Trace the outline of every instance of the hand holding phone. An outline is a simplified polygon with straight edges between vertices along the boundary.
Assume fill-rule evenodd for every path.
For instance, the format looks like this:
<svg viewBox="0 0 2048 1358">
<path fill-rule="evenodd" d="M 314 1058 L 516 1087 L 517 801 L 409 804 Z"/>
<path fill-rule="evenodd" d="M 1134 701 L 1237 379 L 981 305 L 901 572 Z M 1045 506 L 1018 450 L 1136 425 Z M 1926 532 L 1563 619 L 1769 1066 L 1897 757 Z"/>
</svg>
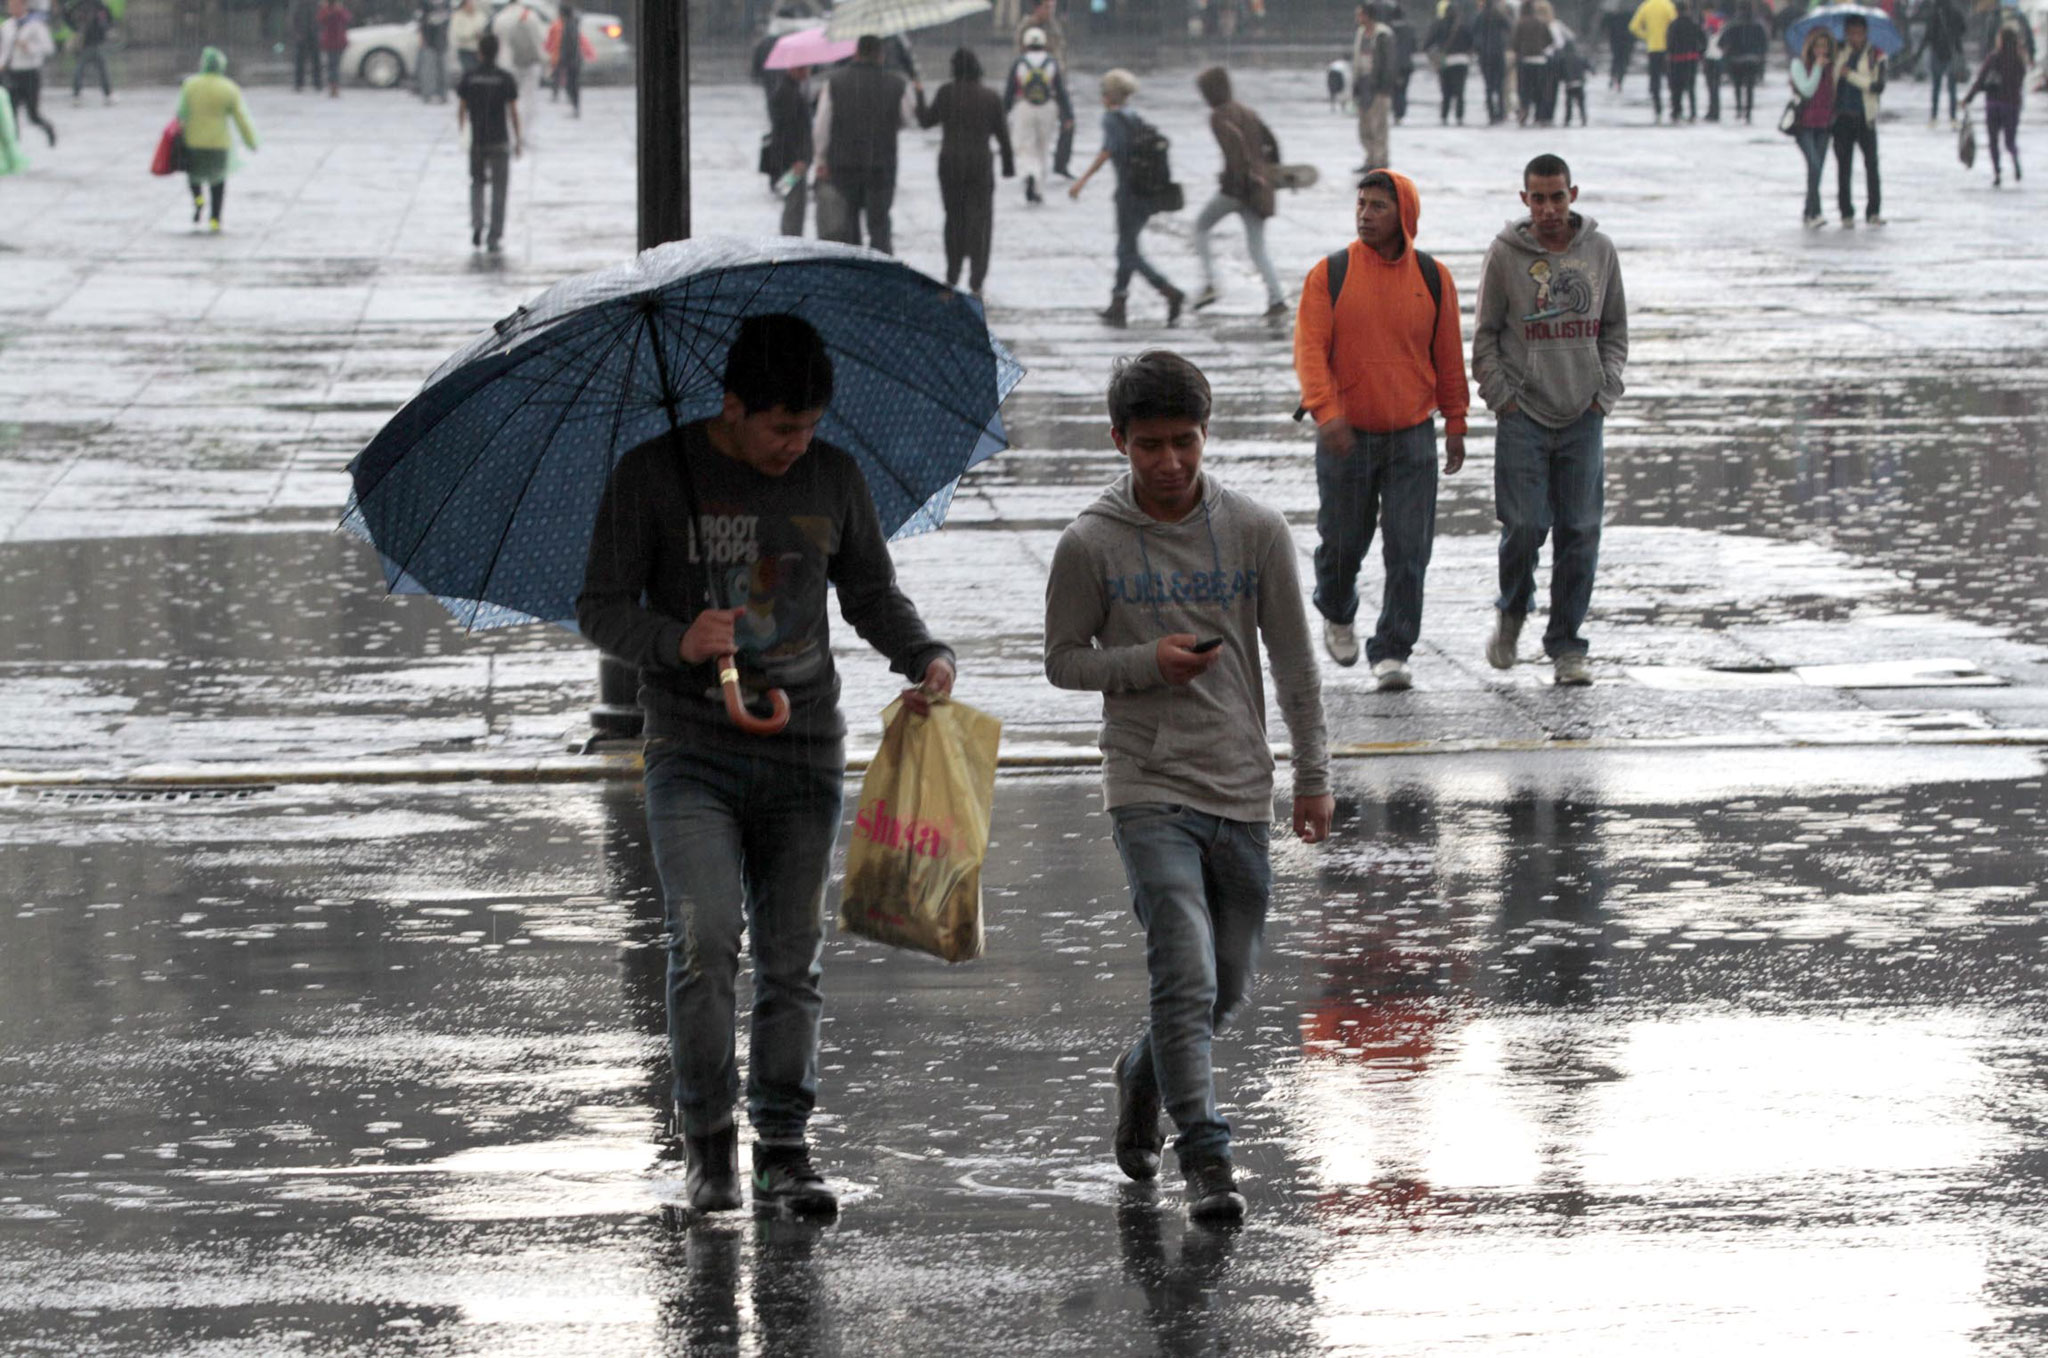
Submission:
<svg viewBox="0 0 2048 1358">
<path fill-rule="evenodd" d="M 1215 650 L 1222 645 L 1224 639 L 1220 636 L 1200 641 L 1188 649 L 1195 654 L 1204 654 Z"/>
</svg>

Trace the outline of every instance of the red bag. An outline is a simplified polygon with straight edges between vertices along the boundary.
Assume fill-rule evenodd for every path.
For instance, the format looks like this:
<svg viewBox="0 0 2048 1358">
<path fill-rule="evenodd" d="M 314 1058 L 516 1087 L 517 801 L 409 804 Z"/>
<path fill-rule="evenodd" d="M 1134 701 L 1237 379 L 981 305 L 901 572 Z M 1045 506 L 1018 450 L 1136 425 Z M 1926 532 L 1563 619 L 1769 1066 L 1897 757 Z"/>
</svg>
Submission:
<svg viewBox="0 0 2048 1358">
<path fill-rule="evenodd" d="M 183 171 L 186 167 L 185 145 L 182 135 L 182 125 L 174 118 L 164 129 L 151 162 L 150 171 L 155 176 L 169 176 Z"/>
</svg>

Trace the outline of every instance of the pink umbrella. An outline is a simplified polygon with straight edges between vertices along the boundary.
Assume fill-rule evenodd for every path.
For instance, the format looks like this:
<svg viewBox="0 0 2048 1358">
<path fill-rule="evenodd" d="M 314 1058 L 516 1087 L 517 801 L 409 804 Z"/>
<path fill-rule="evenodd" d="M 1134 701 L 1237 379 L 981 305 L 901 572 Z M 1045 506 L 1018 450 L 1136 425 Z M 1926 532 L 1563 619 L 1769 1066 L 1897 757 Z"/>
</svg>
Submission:
<svg viewBox="0 0 2048 1358">
<path fill-rule="evenodd" d="M 857 44 L 851 40 L 838 41 L 828 38 L 823 27 L 800 29 L 782 37 L 771 50 L 764 64 L 766 69 L 782 69 L 827 66 L 851 58 Z"/>
</svg>

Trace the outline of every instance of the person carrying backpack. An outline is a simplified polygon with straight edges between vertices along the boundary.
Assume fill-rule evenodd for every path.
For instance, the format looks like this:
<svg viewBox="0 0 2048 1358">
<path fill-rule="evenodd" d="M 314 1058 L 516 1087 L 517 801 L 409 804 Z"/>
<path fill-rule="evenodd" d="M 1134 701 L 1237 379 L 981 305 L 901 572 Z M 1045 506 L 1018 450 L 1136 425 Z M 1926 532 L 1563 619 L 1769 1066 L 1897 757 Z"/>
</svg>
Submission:
<svg viewBox="0 0 2048 1358">
<path fill-rule="evenodd" d="M 1051 176 L 1053 152 L 1062 134 L 1071 132 L 1075 118 L 1061 63 L 1049 50 L 1046 31 L 1033 27 L 1023 33 L 1024 51 L 1012 65 L 1004 99 L 1015 156 L 1027 167 L 1024 185 L 1027 203 L 1043 203 L 1042 190 Z"/>
<path fill-rule="evenodd" d="M 1157 129 L 1126 107 L 1140 87 L 1136 76 L 1121 67 L 1105 73 L 1101 81 L 1103 147 L 1080 178 L 1069 188 L 1069 197 L 1077 200 L 1095 174 L 1107 163 L 1114 166 L 1118 180 L 1114 198 L 1117 237 L 1115 278 L 1110 305 L 1098 315 L 1107 324 L 1118 329 L 1127 325 L 1127 292 L 1133 274 L 1142 276 L 1161 294 L 1168 308 L 1167 325 L 1176 324 L 1187 297 L 1142 255 L 1138 244 L 1145 222 L 1157 211 L 1178 207 L 1179 187 L 1171 182 L 1167 139 Z"/>
<path fill-rule="evenodd" d="M 1456 288 L 1446 268 L 1413 246 L 1420 213 L 1417 187 L 1404 175 L 1379 169 L 1363 178 L 1355 201 L 1356 240 L 1312 267 L 1301 289 L 1293 357 L 1301 391 L 1301 413 L 1314 418 L 1317 430 L 1318 540 L 1313 601 L 1324 618 L 1325 646 L 1338 665 L 1355 666 L 1361 653 L 1353 624 L 1359 605 L 1355 582 L 1377 525 L 1382 535 L 1385 579 L 1381 612 L 1365 651 L 1379 690 L 1396 692 L 1412 686 L 1408 660 L 1420 633 L 1424 579 L 1433 545 L 1437 492 L 1434 414 L 1441 411 L 1445 429 L 1444 474 L 1456 474 L 1464 463 L 1468 394 Z"/>
<path fill-rule="evenodd" d="M 1286 319 L 1288 303 L 1264 242 L 1264 220 L 1274 215 L 1275 174 L 1279 159 L 1277 140 L 1256 113 L 1234 99 L 1227 70 L 1215 65 L 1197 75 L 1196 84 L 1211 109 L 1210 125 L 1224 159 L 1217 192 L 1196 218 L 1194 240 L 1203 271 L 1203 286 L 1192 304 L 1198 311 L 1218 300 L 1211 241 L 1213 231 L 1225 216 L 1238 215 L 1244 225 L 1247 250 L 1267 287 L 1268 305 L 1263 318 L 1270 322 Z"/>
</svg>

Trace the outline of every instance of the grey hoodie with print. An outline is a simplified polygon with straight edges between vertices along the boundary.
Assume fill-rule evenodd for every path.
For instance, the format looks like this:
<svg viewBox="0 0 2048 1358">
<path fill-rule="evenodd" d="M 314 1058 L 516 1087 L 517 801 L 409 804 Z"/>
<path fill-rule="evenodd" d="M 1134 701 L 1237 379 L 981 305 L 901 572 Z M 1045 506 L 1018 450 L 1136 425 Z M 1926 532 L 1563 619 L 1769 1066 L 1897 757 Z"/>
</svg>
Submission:
<svg viewBox="0 0 2048 1358">
<path fill-rule="evenodd" d="M 1593 219 L 1573 213 L 1571 244 L 1552 254 L 1537 243 L 1529 218 L 1509 222 L 1490 245 L 1479 284 L 1471 367 L 1482 399 L 1496 413 L 1510 401 L 1537 423 L 1553 428 L 1567 427 L 1585 413 L 1597 395 L 1604 412 L 1611 413 L 1622 395 L 1628 347 L 1626 299 L 1615 248 Z"/>
<path fill-rule="evenodd" d="M 1104 693 L 1105 805 L 1174 802 L 1231 820 L 1266 823 L 1272 815 L 1274 761 L 1268 744 L 1260 640 L 1270 657 L 1281 711 L 1292 739 L 1294 796 L 1318 796 L 1328 792 L 1327 739 L 1320 699 L 1320 677 L 1299 584 L 1294 541 L 1283 516 L 1203 475 L 1201 504 L 1179 523 L 1160 523 L 1138 507 L 1126 472 L 1065 530 L 1055 552 L 1046 595 L 1045 672 L 1055 687 Z M 1155 649 L 1160 638 L 1178 633 L 1224 640 L 1219 661 L 1189 685 L 1169 685 L 1161 675 Z"/>
</svg>

